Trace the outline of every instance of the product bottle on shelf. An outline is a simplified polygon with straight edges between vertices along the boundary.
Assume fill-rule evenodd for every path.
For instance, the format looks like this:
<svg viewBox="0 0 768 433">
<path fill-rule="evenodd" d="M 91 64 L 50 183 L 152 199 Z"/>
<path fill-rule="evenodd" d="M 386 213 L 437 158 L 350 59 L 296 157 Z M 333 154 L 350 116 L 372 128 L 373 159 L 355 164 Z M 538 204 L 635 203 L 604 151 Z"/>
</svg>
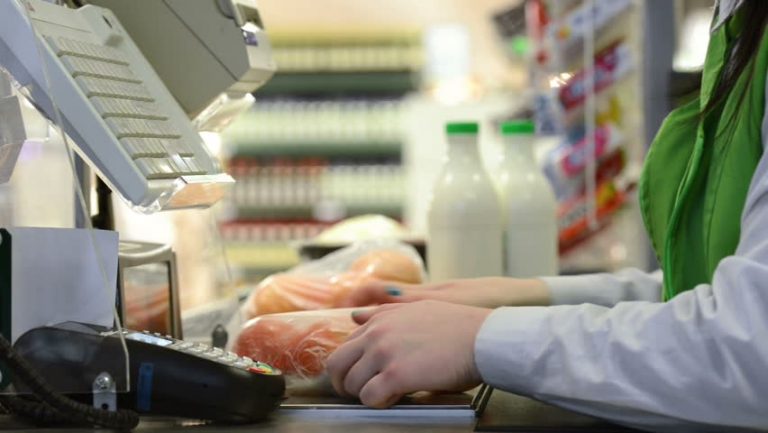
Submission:
<svg viewBox="0 0 768 433">
<path fill-rule="evenodd" d="M 557 203 L 551 186 L 534 159 L 534 124 L 530 121 L 513 121 L 502 124 L 501 129 L 503 140 L 503 157 L 496 180 L 502 212 L 504 239 L 505 275 L 519 278 L 558 275 L 558 248 Z"/>
<path fill-rule="evenodd" d="M 428 213 L 428 270 L 432 281 L 488 276 L 501 276 L 503 270 L 501 209 L 492 182 L 483 167 L 478 146 L 478 123 L 449 123 L 446 127 L 448 147 L 447 159 L 435 185 Z"/>
</svg>

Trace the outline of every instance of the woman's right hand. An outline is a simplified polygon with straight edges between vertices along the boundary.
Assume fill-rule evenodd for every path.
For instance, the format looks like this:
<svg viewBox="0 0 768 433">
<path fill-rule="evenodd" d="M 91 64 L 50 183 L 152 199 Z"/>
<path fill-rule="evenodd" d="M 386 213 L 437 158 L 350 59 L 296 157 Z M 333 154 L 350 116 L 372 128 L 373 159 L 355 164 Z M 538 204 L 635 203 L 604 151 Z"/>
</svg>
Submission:
<svg viewBox="0 0 768 433">
<path fill-rule="evenodd" d="M 376 281 L 368 283 L 353 291 L 339 302 L 338 307 L 354 307 L 392 303 L 411 302 L 421 300 L 435 300 L 453 303 L 486 308 L 495 308 L 503 306 L 550 305 L 550 294 L 549 289 L 543 281 L 535 279 L 521 279 L 497 277 L 455 280 L 435 283 L 417 284 L 407 284 L 398 282 Z"/>
</svg>

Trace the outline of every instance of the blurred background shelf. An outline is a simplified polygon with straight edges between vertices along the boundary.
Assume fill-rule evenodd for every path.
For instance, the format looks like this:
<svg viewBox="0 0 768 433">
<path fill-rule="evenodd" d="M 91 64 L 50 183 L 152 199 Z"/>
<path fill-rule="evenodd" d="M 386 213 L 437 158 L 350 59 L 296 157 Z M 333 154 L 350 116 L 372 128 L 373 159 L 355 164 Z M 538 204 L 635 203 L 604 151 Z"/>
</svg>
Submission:
<svg viewBox="0 0 768 433">
<path fill-rule="evenodd" d="M 406 202 L 406 131 L 403 102 L 406 96 L 421 91 L 421 72 L 425 58 L 421 31 L 405 28 L 343 30 L 308 30 L 270 29 L 270 36 L 278 71 L 269 83 L 255 93 L 257 104 L 222 135 L 228 170 L 237 181 L 229 198 L 220 226 L 226 240 L 226 251 L 239 277 L 246 281 L 255 282 L 269 271 L 280 271 L 295 265 L 299 259 L 293 245 L 311 239 L 332 223 L 354 216 L 377 214 L 404 221 Z"/>
<path fill-rule="evenodd" d="M 232 158 L 296 158 L 307 157 L 347 159 L 387 159 L 398 162 L 402 156 L 402 142 L 371 142 L 349 143 L 329 141 L 317 141 L 300 143 L 284 142 L 232 142 L 229 150 Z"/>
<path fill-rule="evenodd" d="M 271 97 L 288 95 L 310 97 L 336 97 L 365 95 L 370 96 L 402 96 L 419 88 L 419 82 L 418 75 L 411 71 L 341 71 L 337 72 L 285 72 L 276 74 L 258 93 L 258 97 Z"/>
<path fill-rule="evenodd" d="M 387 216 L 394 219 L 402 219 L 403 209 L 401 204 L 386 205 L 381 203 L 361 204 L 355 204 L 335 202 L 319 203 L 315 205 L 305 205 L 287 206 L 283 205 L 257 206 L 237 208 L 234 212 L 237 219 L 243 221 L 255 222 L 262 221 L 289 221 L 326 220 L 322 215 L 332 215 L 327 220 L 333 222 L 340 218 L 346 218 L 370 214 L 377 214 Z"/>
<path fill-rule="evenodd" d="M 256 278 L 260 279 L 275 272 L 279 272 L 296 265 L 300 260 L 299 255 L 297 250 L 286 243 L 282 242 L 263 242 L 258 244 L 250 242 L 238 242 L 234 243 L 228 243 L 225 247 L 225 251 L 231 264 L 239 268 L 246 278 Z"/>
</svg>

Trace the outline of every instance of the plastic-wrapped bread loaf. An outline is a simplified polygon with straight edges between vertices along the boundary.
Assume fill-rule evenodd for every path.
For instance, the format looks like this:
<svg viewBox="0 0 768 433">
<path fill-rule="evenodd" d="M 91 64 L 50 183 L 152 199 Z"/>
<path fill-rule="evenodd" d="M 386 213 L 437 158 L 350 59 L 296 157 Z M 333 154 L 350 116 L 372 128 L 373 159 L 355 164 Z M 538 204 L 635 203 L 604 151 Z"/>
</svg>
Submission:
<svg viewBox="0 0 768 433">
<path fill-rule="evenodd" d="M 260 283 L 245 303 L 242 310 L 247 319 L 261 315 L 295 311 L 325 309 L 332 306 L 338 294 L 337 289 L 328 278 L 295 275 L 288 273 L 281 273 L 269 277 Z"/>
<path fill-rule="evenodd" d="M 362 256 L 353 262 L 349 269 L 350 272 L 362 274 L 368 277 L 381 280 L 385 280 L 398 281 L 406 283 L 421 283 L 423 279 L 423 273 L 420 261 L 415 260 L 413 256 L 404 254 L 403 252 L 389 249 L 382 249 L 373 251 Z"/>
<path fill-rule="evenodd" d="M 288 378 L 295 379 L 314 379 L 325 373 L 326 359 L 359 326 L 351 320 L 351 309 L 338 309 L 277 314 L 260 316 L 247 322 L 243 327 L 232 349 L 240 356 L 247 356 L 280 369 Z"/>
<path fill-rule="evenodd" d="M 399 244 L 369 245 L 364 246 L 354 245 L 310 264 L 300 266 L 291 271 L 270 276 L 257 286 L 242 306 L 244 320 L 266 314 L 334 308 L 353 291 L 374 280 L 384 280 L 408 283 L 421 283 L 424 278 L 423 264 L 418 254 L 409 247 Z"/>
</svg>

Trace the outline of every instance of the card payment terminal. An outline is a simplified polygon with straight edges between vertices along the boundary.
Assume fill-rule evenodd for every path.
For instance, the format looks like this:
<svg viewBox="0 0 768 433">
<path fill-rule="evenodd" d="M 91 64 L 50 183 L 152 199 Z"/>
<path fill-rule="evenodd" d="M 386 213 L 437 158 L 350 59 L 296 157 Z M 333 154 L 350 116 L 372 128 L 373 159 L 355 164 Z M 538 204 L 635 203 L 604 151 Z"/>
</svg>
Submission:
<svg viewBox="0 0 768 433">
<path fill-rule="evenodd" d="M 175 339 L 160 334 L 123 330 L 130 360 L 130 392 L 117 393 L 118 408 L 135 410 L 141 414 L 147 414 L 209 420 L 227 423 L 247 423 L 263 419 L 279 406 L 285 390 L 285 381 L 280 371 L 268 365 L 221 349 Z M 61 326 L 36 328 L 19 337 L 14 345 L 16 352 L 27 360 L 56 389 L 65 392 L 74 398 L 90 402 L 91 395 L 86 392 L 72 394 L 73 390 L 90 390 L 94 379 L 109 366 L 114 370 L 116 361 L 124 359 L 118 331 L 100 332 L 88 326 L 69 323 Z M 118 390 L 126 389 L 123 376 L 115 377 Z M 17 390 L 24 391 L 23 384 L 17 384 Z"/>
</svg>

